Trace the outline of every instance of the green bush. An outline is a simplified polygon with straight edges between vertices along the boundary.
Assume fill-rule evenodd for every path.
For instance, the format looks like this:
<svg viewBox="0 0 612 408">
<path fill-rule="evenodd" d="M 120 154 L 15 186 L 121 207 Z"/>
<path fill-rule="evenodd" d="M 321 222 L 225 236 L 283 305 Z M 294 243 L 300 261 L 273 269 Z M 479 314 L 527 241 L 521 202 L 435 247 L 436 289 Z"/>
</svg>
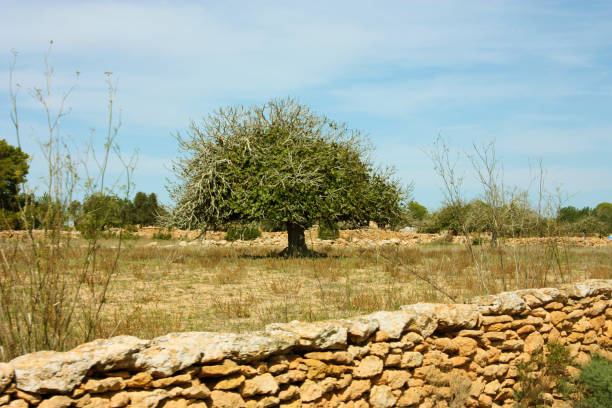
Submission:
<svg viewBox="0 0 612 408">
<path fill-rule="evenodd" d="M 569 349 L 561 344 L 554 342 L 546 344 L 549 352 L 546 356 L 541 348 L 532 354 L 529 361 L 518 364 L 518 382 L 520 386 L 519 390 L 515 392 L 515 399 L 518 407 L 522 408 L 533 407 L 542 407 L 546 406 L 543 397 L 543 393 L 555 392 L 563 395 L 566 400 L 570 394 L 575 391 L 575 388 L 566 372 L 566 367 L 571 364 L 571 359 Z"/>
<path fill-rule="evenodd" d="M 227 231 L 225 239 L 228 241 L 243 240 L 253 240 L 261 236 L 261 231 L 257 226 L 253 225 L 239 225 L 237 226 L 230 226 Z"/>
<path fill-rule="evenodd" d="M 595 355 L 592 359 L 590 363 L 583 366 L 577 381 L 584 389 L 585 398 L 581 400 L 577 406 L 581 408 L 603 408 L 610 407 L 612 403 L 612 362 L 600 355 Z"/>
<path fill-rule="evenodd" d="M 318 234 L 318 238 L 324 240 L 334 240 L 340 237 L 340 232 L 338 223 L 334 222 L 322 221 L 319 224 Z"/>
<path fill-rule="evenodd" d="M 153 234 L 152 238 L 158 240 L 169 240 L 173 237 L 172 236 L 169 232 L 161 232 L 161 231 Z"/>
</svg>

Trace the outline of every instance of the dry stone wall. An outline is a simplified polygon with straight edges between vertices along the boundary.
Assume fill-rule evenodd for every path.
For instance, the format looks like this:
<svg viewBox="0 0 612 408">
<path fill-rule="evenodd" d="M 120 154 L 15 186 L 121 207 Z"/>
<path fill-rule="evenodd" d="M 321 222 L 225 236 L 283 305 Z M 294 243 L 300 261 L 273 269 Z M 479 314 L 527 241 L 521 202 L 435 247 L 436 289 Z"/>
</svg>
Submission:
<svg viewBox="0 0 612 408">
<path fill-rule="evenodd" d="M 0 363 L 0 406 L 16 408 L 38 407 L 42 408 L 155 407 L 173 408 L 288 407 L 484 407 L 513 406 L 518 364 L 553 340 L 566 344 L 577 361 L 586 361 L 593 352 L 612 352 L 612 280 L 594 280 L 562 287 L 508 292 L 476 299 L 470 304 L 416 304 L 403 307 L 398 311 L 383 311 L 350 319 L 309 323 L 295 322 L 268 325 L 264 331 L 245 334 L 231 334 L 200 332 L 174 333 L 151 340 L 123 336 L 90 342 L 67 352 L 43 351 L 21 356 L 8 363 Z"/>
</svg>

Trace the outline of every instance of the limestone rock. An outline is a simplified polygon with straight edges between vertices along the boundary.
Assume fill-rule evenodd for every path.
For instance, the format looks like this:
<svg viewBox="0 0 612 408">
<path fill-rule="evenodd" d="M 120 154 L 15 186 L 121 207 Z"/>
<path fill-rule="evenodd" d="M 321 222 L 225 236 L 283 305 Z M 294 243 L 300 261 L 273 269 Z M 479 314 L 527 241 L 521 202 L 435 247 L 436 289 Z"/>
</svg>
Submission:
<svg viewBox="0 0 612 408">
<path fill-rule="evenodd" d="M 525 341 L 524 347 L 523 349 L 525 353 L 532 354 L 537 350 L 541 348 L 544 344 L 544 340 L 541 334 L 537 331 L 528 335 Z"/>
<path fill-rule="evenodd" d="M 345 401 L 350 400 L 354 400 L 358 398 L 365 393 L 370 390 L 371 385 L 370 380 L 367 379 L 363 380 L 353 380 L 351 383 L 344 391 L 341 395 L 341 400 Z"/>
<path fill-rule="evenodd" d="M 214 365 L 202 366 L 200 370 L 200 375 L 204 377 L 221 377 L 231 375 L 240 372 L 241 368 L 234 362 L 230 360 L 225 360 L 220 364 Z"/>
<path fill-rule="evenodd" d="M 151 391 L 142 391 L 130 392 L 129 395 L 131 403 L 131 407 L 136 408 L 156 408 L 160 402 L 169 397 L 167 391 L 160 389 Z"/>
<path fill-rule="evenodd" d="M 275 336 L 289 336 L 287 337 L 297 336 L 298 340 L 297 345 L 303 348 L 315 350 L 341 348 L 346 346 L 348 338 L 348 330 L 342 322 L 330 320 L 330 321 L 315 322 L 309 323 L 294 321 L 287 323 L 278 323 L 266 325 L 265 332 Z"/>
<path fill-rule="evenodd" d="M 237 388 L 245 382 L 245 377 L 242 375 L 234 375 L 234 376 L 227 378 L 224 379 L 218 382 L 214 387 L 214 389 L 221 390 L 229 390 Z"/>
<path fill-rule="evenodd" d="M 128 392 L 121 392 L 112 396 L 110 400 L 110 408 L 121 408 L 127 406 L 130 402 L 130 396 Z"/>
<path fill-rule="evenodd" d="M 244 401 L 240 394 L 229 392 L 214 390 L 211 394 L 212 408 L 247 408 Z"/>
<path fill-rule="evenodd" d="M 4 392 L 4 391 L 9 385 L 13 381 L 14 375 L 14 371 L 12 367 L 8 364 L 4 363 L 0 363 L 0 393 Z"/>
<path fill-rule="evenodd" d="M 470 304 L 441 304 L 419 303 L 414 305 L 402 306 L 399 308 L 419 315 L 426 315 L 436 319 L 438 327 L 443 330 L 454 329 L 473 329 L 478 323 L 480 314 L 476 305 Z"/>
<path fill-rule="evenodd" d="M 403 393 L 398 401 L 398 407 L 409 407 L 418 406 L 421 402 L 425 396 L 425 392 L 423 388 L 419 387 L 411 387 Z"/>
<path fill-rule="evenodd" d="M 276 394 L 279 388 L 278 384 L 272 375 L 268 373 L 264 374 L 245 381 L 242 387 L 241 393 L 243 397 L 248 397 L 256 395 L 267 394 Z"/>
<path fill-rule="evenodd" d="M 149 344 L 150 340 L 142 340 L 132 336 L 118 336 L 108 339 L 98 339 L 81 345 L 70 351 L 82 353 L 89 359 L 95 362 L 93 369 L 100 371 L 111 371 L 135 368 L 136 354 L 145 349 Z"/>
<path fill-rule="evenodd" d="M 402 355 L 402 359 L 400 365 L 400 367 L 405 368 L 410 368 L 419 367 L 423 362 L 423 356 L 424 355 L 419 352 L 407 352 Z"/>
<path fill-rule="evenodd" d="M 366 316 L 367 318 L 377 322 L 380 331 L 387 333 L 390 339 L 399 339 L 405 330 L 406 331 L 409 325 L 414 322 L 415 316 L 409 312 L 403 311 L 396 311 L 392 312 L 388 311 L 380 311 Z"/>
<path fill-rule="evenodd" d="M 371 355 L 366 357 L 360 361 L 358 366 L 354 369 L 353 374 L 356 378 L 368 378 L 372 377 L 381 373 L 383 369 L 383 361 L 379 358 Z"/>
<path fill-rule="evenodd" d="M 529 307 L 524 299 L 516 292 L 503 292 L 496 295 L 491 295 L 479 297 L 472 300 L 481 314 L 505 314 L 516 315 L 529 309 Z"/>
<path fill-rule="evenodd" d="M 397 400 L 397 398 L 390 387 L 385 385 L 375 386 L 371 389 L 369 401 L 372 407 L 373 408 L 389 408 L 394 406 Z"/>
<path fill-rule="evenodd" d="M 28 408 L 29 406 L 27 402 L 23 400 L 19 399 L 11 401 L 8 405 L 8 408 Z"/>
<path fill-rule="evenodd" d="M 316 400 L 323 395 L 323 390 L 321 386 L 315 382 L 309 379 L 307 379 L 300 388 L 300 394 L 302 402 L 311 402 Z"/>
<path fill-rule="evenodd" d="M 201 360 L 204 354 L 215 340 L 219 339 L 219 337 L 206 332 L 187 332 L 183 333 L 172 333 L 153 339 L 148 347 L 137 354 L 135 366 L 139 369 L 145 370 L 156 376 L 169 376 L 178 371 L 193 365 Z M 215 349 L 215 345 L 211 347 Z"/>
<path fill-rule="evenodd" d="M 477 346 L 477 341 L 469 337 L 465 337 L 459 336 L 452 339 L 452 343 L 458 354 L 463 357 L 468 357 L 472 355 L 476 352 Z"/>
<path fill-rule="evenodd" d="M 149 386 L 152 382 L 153 378 L 150 373 L 146 372 L 140 372 L 125 381 L 127 387 L 132 388 L 145 388 Z"/>
<path fill-rule="evenodd" d="M 405 370 L 385 370 L 382 375 L 381 381 L 385 384 L 391 387 L 392 390 L 400 389 L 404 386 L 410 377 L 410 373 Z"/>
<path fill-rule="evenodd" d="M 203 400 L 209 397 L 211 393 L 207 386 L 204 384 L 195 384 L 190 387 L 186 388 L 181 391 L 181 395 L 187 398 L 192 399 L 199 399 Z"/>
<path fill-rule="evenodd" d="M 125 388 L 125 384 L 124 380 L 118 377 L 111 377 L 100 380 L 95 380 L 91 379 L 86 382 L 82 387 L 84 391 L 93 394 L 104 393 L 110 391 L 116 391 L 121 390 Z"/>
<path fill-rule="evenodd" d="M 81 383 L 89 369 L 95 364 L 95 361 L 84 358 L 83 354 L 76 352 L 64 352 L 40 351 L 15 358 L 9 364 L 14 369 L 15 380 L 17 388 L 28 392 L 39 393 L 57 392 L 60 393 L 69 393 Z"/>
<path fill-rule="evenodd" d="M 360 343 L 364 341 L 370 337 L 379 327 L 378 320 L 372 319 L 365 317 L 356 317 L 356 318 L 345 320 L 340 320 L 340 322 L 346 324 L 349 336 L 351 340 L 356 343 Z"/>
<path fill-rule="evenodd" d="M 76 402 L 66 396 L 61 395 L 57 395 L 50 398 L 41 402 L 38 406 L 40 408 L 67 408 L 72 406 Z"/>
</svg>

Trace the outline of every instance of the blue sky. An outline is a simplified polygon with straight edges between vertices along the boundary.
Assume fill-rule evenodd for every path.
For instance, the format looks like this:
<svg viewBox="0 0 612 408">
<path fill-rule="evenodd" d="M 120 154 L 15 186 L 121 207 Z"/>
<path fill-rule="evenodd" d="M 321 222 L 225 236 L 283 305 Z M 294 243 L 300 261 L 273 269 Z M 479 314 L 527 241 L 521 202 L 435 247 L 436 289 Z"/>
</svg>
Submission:
<svg viewBox="0 0 612 408">
<path fill-rule="evenodd" d="M 155 192 L 169 205 L 165 187 L 171 161 L 179 155 L 173 133 L 185 131 L 191 119 L 198 120 L 219 106 L 238 104 L 257 104 L 276 97 L 293 96 L 322 113 L 370 135 L 377 164 L 394 166 L 403 182 L 414 182 L 414 199 L 432 208 L 438 208 L 443 197 L 430 159 L 423 153 L 440 134 L 459 152 L 469 151 L 471 144 L 496 140 L 498 156 L 503 160 L 506 184 L 527 187 L 532 179 L 531 164 L 541 158 L 550 192 L 560 185 L 569 204 L 581 207 L 612 200 L 612 3 L 608 1 L 406 1 L 391 2 L 183 1 L 0 1 L 0 83 L 0 137 L 16 143 L 9 119 L 8 68 L 14 48 L 19 54 L 14 75 L 22 87 L 18 95 L 24 149 L 34 157 L 30 178 L 33 182 L 44 173 L 35 140 L 44 127 L 43 115 L 26 90 L 43 84 L 43 57 L 50 39 L 55 42 L 50 61 L 55 69 L 54 85 L 58 96 L 74 83 L 74 71 L 81 73 L 69 102 L 71 113 L 62 120 L 62 129 L 76 140 L 87 140 L 93 127 L 95 140 L 103 138 L 106 103 L 105 71 L 111 71 L 118 81 L 117 104 L 123 113 L 119 139 L 122 151 L 140 150 L 135 177 L 137 191 Z M 457 164 L 465 178 L 466 196 L 475 197 L 478 187 L 467 160 Z M 112 173 L 120 167 L 113 161 Z"/>
</svg>

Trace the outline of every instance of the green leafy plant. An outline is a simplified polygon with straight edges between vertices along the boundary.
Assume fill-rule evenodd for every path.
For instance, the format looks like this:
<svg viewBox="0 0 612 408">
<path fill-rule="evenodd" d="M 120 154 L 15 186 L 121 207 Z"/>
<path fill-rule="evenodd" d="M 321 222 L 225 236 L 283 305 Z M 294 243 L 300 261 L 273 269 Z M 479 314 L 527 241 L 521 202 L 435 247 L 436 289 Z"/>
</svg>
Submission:
<svg viewBox="0 0 612 408">
<path fill-rule="evenodd" d="M 543 407 L 547 406 L 543 398 L 543 393 L 549 393 L 556 392 L 568 398 L 575 388 L 572 383 L 571 378 L 567 375 L 566 367 L 572 364 L 569 349 L 563 345 L 555 342 L 551 342 L 547 344 L 548 353 L 546 355 L 541 347 L 533 353 L 529 361 L 518 364 L 518 382 L 520 386 L 519 390 L 515 392 L 515 398 L 517 403 L 517 407 Z"/>
<path fill-rule="evenodd" d="M 227 229 L 225 239 L 229 241 L 244 240 L 253 240 L 261 236 L 261 230 L 255 225 L 232 225 Z"/>
<path fill-rule="evenodd" d="M 181 228 L 208 230 L 212 227 L 234 223 L 257 223 L 265 220 L 283 224 L 288 233 L 288 246 L 281 254 L 288 256 L 306 256 L 314 254 L 306 248 L 305 230 L 322 219 L 333 221 L 374 221 L 381 225 L 394 225 L 404 217 L 407 192 L 389 171 L 377 171 L 368 160 L 366 143 L 362 134 L 312 112 L 310 108 L 291 99 L 271 100 L 264 105 L 247 108 L 240 106 L 221 109 L 212 114 L 200 125 L 192 123 L 186 138 L 177 137 L 184 156 L 173 164 L 177 182 L 169 187 L 169 192 L 176 205 L 166 223 Z"/>
<path fill-rule="evenodd" d="M 153 239 L 160 240 L 168 240 L 172 239 L 172 236 L 170 232 L 165 232 L 159 231 L 161 232 L 155 232 L 152 237 Z"/>
<path fill-rule="evenodd" d="M 590 363 L 583 366 L 576 382 L 582 386 L 584 397 L 578 402 L 577 407 L 582 408 L 609 408 L 612 401 L 612 361 L 598 354 L 592 358 Z"/>
</svg>

